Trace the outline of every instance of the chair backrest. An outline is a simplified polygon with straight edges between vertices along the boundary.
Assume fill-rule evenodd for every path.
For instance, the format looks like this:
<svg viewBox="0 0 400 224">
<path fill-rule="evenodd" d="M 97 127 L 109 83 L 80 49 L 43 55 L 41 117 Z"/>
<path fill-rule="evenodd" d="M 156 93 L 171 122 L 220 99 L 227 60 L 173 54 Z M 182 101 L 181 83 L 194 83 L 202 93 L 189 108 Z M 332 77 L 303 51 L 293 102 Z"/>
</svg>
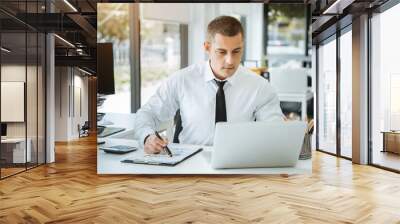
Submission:
<svg viewBox="0 0 400 224">
<path fill-rule="evenodd" d="M 180 111 L 179 109 L 176 113 L 175 117 L 174 121 L 175 119 L 175 129 L 174 134 L 173 143 L 179 143 L 179 135 L 183 128 L 182 126 L 182 122 L 180 112 Z"/>
<path fill-rule="evenodd" d="M 89 123 L 90 125 L 89 121 L 85 121 L 84 125 L 80 128 L 83 130 L 91 129 L 90 128 L 90 127 Z"/>
</svg>

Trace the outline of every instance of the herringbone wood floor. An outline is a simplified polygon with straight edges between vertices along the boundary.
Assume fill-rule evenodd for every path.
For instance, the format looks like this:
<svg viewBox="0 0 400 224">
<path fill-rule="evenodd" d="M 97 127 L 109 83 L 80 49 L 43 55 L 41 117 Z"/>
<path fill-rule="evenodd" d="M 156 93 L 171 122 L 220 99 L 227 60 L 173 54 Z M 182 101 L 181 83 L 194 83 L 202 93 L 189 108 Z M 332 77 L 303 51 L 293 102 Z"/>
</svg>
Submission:
<svg viewBox="0 0 400 224">
<path fill-rule="evenodd" d="M 96 174 L 96 147 L 94 138 L 87 138 L 79 142 L 72 142 L 68 144 L 57 144 L 56 153 L 56 163 L 40 167 L 7 179 L 0 181 L 0 223 L 178 223 L 387 223 L 400 223 L 400 175 L 368 166 L 352 165 L 350 161 L 340 159 L 321 153 L 314 153 L 313 175 L 274 176 L 268 175 L 256 175 L 182 176 L 152 176 L 130 175 L 100 176 Z"/>
</svg>

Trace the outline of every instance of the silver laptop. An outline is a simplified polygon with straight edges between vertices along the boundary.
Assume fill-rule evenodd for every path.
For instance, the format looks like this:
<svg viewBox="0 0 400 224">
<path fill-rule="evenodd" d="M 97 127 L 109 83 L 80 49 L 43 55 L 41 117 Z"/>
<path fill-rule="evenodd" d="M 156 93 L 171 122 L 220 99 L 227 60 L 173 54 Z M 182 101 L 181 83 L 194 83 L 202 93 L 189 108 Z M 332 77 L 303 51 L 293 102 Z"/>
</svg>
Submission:
<svg viewBox="0 0 400 224">
<path fill-rule="evenodd" d="M 295 166 L 298 160 L 304 137 L 307 123 L 299 121 L 282 122 L 257 122 L 235 123 L 217 123 L 215 132 L 213 150 L 211 156 L 211 166 L 214 168 L 241 168 L 264 167 L 290 167 Z"/>
</svg>

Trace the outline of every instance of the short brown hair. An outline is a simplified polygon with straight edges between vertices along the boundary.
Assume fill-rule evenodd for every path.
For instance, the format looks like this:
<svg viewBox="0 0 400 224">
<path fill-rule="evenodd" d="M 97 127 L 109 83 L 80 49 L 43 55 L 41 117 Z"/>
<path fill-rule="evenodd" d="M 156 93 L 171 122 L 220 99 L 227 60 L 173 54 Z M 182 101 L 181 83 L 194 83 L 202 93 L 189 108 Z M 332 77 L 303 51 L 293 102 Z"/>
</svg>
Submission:
<svg viewBox="0 0 400 224">
<path fill-rule="evenodd" d="M 230 37 L 235 36 L 240 33 L 241 33 L 242 37 L 242 39 L 244 39 L 244 35 L 243 28 L 241 24 L 236 18 L 229 16 L 219 16 L 211 21 L 208 25 L 207 30 L 207 41 L 212 41 L 217 33 L 221 34 L 225 36 L 229 36 Z"/>
</svg>

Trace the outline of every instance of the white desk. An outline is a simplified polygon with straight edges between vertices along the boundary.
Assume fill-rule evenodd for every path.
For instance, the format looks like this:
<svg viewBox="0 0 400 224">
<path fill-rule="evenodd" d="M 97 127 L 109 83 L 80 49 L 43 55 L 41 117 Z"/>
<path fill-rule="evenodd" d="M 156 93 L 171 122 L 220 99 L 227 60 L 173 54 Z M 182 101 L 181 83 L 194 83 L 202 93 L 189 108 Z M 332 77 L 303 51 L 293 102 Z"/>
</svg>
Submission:
<svg viewBox="0 0 400 224">
<path fill-rule="evenodd" d="M 302 92 L 296 93 L 291 93 L 287 92 L 287 93 L 282 92 L 278 92 L 278 97 L 280 101 L 291 102 L 300 102 L 301 104 L 301 120 L 305 121 L 307 116 L 307 101 L 313 98 L 313 92 L 309 91 L 301 93 Z"/>
<path fill-rule="evenodd" d="M 26 138 L 8 138 L 4 139 L 1 139 L 1 143 L 3 146 L 1 147 L 8 147 L 9 145 L 13 146 L 12 151 L 12 157 L 13 155 L 12 163 L 21 163 L 30 162 L 31 160 L 31 146 L 32 142 L 30 138 L 24 139 Z M 25 152 L 25 139 L 27 143 L 26 151 L 26 155 Z M 6 150 L 2 148 L 2 151 L 6 151 Z M 27 160 L 27 161 L 24 160 L 28 159 Z"/>
<path fill-rule="evenodd" d="M 202 147 L 203 151 L 200 152 L 173 167 L 163 166 L 123 163 L 120 161 L 138 152 L 133 152 L 121 155 L 106 153 L 103 151 L 98 149 L 97 156 L 97 173 L 100 174 L 297 174 L 312 173 L 312 163 L 311 159 L 305 160 L 299 160 L 295 167 L 271 168 L 259 168 L 237 169 L 213 169 L 210 165 L 210 154 L 212 149 L 209 147 Z M 114 124 L 110 126 L 123 127 L 127 129 L 124 131 L 105 138 L 99 138 L 99 141 L 103 140 L 107 143 L 100 145 L 102 146 L 123 144 L 122 145 L 138 146 L 138 142 L 133 139 L 135 114 L 106 114 L 104 118 Z M 194 147 L 198 148 L 202 146 L 187 145 L 187 147 Z"/>
<path fill-rule="evenodd" d="M 107 138 L 99 138 L 99 140 L 104 140 L 108 138 L 130 139 L 134 139 L 135 116 L 135 114 L 133 113 L 125 113 L 127 114 L 119 113 L 106 113 L 102 120 L 97 124 L 100 125 L 111 127 L 117 127 L 124 128 L 126 129 L 122 132 L 117 133 L 106 137 Z M 159 130 L 159 131 L 163 131 L 165 130 L 167 131 L 167 135 L 171 140 L 172 138 L 172 134 L 173 120 L 170 120 L 160 125 Z"/>
<path fill-rule="evenodd" d="M 120 161 L 138 152 L 133 152 L 121 155 L 105 153 L 104 151 L 98 149 L 97 158 L 97 170 L 98 174 L 298 174 L 311 173 L 312 163 L 311 159 L 305 160 L 299 160 L 295 167 L 271 168 L 259 168 L 237 169 L 214 169 L 210 166 L 209 159 L 209 155 L 211 148 L 207 147 L 203 147 L 203 151 L 200 152 L 175 166 L 171 167 L 167 166 L 147 165 L 126 163 Z M 112 138 L 103 138 L 107 143 L 103 146 L 121 144 L 134 146 L 138 145 L 137 141 L 131 140 Z M 198 148 L 202 146 L 187 145 L 187 147 L 193 147 Z"/>
<path fill-rule="evenodd" d="M 106 113 L 102 120 L 98 123 L 98 125 L 102 125 L 110 127 L 117 127 L 124 128 L 126 129 L 122 132 L 117 133 L 112 135 L 105 138 L 99 138 L 99 141 L 102 140 L 109 138 L 117 138 L 130 139 L 134 139 L 135 114 L 125 113 L 127 114 L 119 113 Z"/>
</svg>

